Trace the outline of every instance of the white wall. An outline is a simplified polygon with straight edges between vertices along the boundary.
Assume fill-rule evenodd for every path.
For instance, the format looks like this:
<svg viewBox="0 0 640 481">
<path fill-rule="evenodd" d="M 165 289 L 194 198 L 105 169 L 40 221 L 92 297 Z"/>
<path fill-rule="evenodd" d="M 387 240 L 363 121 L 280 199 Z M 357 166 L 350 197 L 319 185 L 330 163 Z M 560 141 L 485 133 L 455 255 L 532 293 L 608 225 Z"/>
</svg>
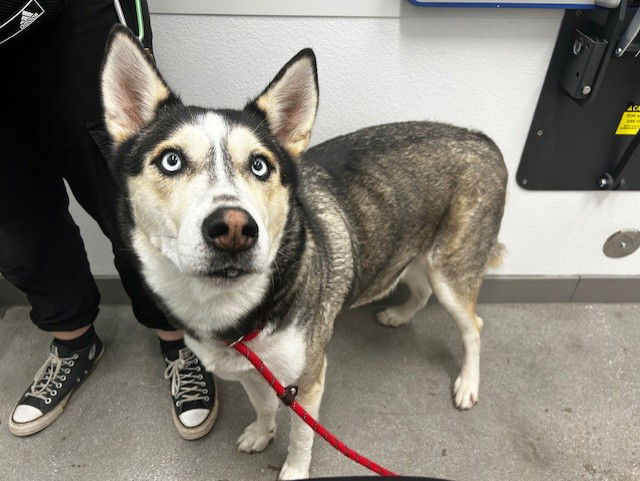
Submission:
<svg viewBox="0 0 640 481">
<path fill-rule="evenodd" d="M 624 227 L 640 227 L 640 193 L 562 192 L 531 192 L 520 189 L 514 178 L 563 12 L 550 10 L 501 10 L 419 9 L 417 16 L 392 18 L 163 15 L 152 15 L 156 57 L 161 71 L 186 102 L 216 107 L 240 107 L 251 96 L 259 92 L 288 59 L 303 47 L 312 46 L 318 56 L 321 104 L 313 141 L 317 142 L 367 125 L 409 119 L 433 119 L 483 130 L 497 142 L 504 154 L 511 175 L 508 201 L 501 236 L 510 251 L 505 264 L 498 270 L 500 274 L 572 275 L 577 274 L 638 274 L 639 253 L 626 259 L 610 260 L 601 253 L 602 242 L 613 232 Z M 105 244 L 84 216 L 79 216 L 95 274 L 114 274 Z"/>
</svg>

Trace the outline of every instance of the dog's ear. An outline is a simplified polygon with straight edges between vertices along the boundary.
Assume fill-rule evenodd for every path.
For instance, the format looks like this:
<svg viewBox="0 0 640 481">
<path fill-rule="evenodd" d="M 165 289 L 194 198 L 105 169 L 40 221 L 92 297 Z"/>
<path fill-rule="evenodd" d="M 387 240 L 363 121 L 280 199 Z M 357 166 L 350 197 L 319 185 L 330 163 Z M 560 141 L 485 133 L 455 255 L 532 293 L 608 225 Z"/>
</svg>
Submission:
<svg viewBox="0 0 640 481">
<path fill-rule="evenodd" d="M 101 76 L 101 89 L 106 128 L 116 146 L 128 139 L 153 119 L 157 108 L 162 103 L 178 99 L 171 92 L 157 70 L 151 56 L 129 29 L 117 24 L 112 29 L 106 46 Z"/>
<path fill-rule="evenodd" d="M 290 155 L 297 158 L 309 145 L 311 130 L 315 119 L 318 106 L 319 94 L 315 54 L 308 48 L 301 51 L 290 60 L 280 71 L 263 92 L 254 100 L 247 105 L 246 109 L 259 113 L 266 118 L 270 129 Z"/>
</svg>

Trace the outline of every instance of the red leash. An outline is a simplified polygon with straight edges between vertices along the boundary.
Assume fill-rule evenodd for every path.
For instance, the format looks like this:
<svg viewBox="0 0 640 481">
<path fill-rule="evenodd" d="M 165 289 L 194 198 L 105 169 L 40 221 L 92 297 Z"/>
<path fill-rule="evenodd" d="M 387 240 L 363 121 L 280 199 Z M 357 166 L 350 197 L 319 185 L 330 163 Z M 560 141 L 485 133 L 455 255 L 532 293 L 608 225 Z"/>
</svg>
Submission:
<svg viewBox="0 0 640 481">
<path fill-rule="evenodd" d="M 297 387 L 293 386 L 284 387 L 275 377 L 269 369 L 262 361 L 245 343 L 250 341 L 258 335 L 261 330 L 256 330 L 242 337 L 238 341 L 228 344 L 246 358 L 257 370 L 274 390 L 279 398 L 301 418 L 308 425 L 338 451 L 349 458 L 381 476 L 386 477 L 398 477 L 399 475 L 383 467 L 363 456 L 347 446 L 321 424 L 312 417 L 295 399 L 297 392 Z"/>
</svg>

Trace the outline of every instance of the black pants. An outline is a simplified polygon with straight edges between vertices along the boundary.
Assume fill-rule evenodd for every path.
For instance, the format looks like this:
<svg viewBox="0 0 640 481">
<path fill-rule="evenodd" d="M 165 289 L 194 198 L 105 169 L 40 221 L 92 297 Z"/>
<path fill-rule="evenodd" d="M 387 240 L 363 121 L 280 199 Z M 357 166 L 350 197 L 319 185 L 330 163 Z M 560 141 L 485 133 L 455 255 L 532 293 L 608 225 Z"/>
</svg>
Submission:
<svg viewBox="0 0 640 481">
<path fill-rule="evenodd" d="M 149 327 L 169 330 L 173 329 L 152 299 L 138 269 L 137 263 L 117 230 L 115 220 L 115 199 L 118 194 L 105 160 L 108 150 L 102 119 L 99 89 L 99 73 L 106 39 L 117 18 L 112 0 L 70 0 L 56 18 L 30 38 L 0 48 L 0 208 L 0 271 L 5 278 L 26 293 L 32 306 L 31 318 L 40 329 L 51 331 L 69 331 L 92 323 L 97 315 L 100 297 L 90 270 L 82 238 L 68 211 L 68 199 L 63 180 L 66 180 L 79 203 L 97 222 L 112 242 L 115 264 L 139 321 Z M 134 0 L 120 0 L 128 23 L 136 31 Z M 145 45 L 151 48 L 151 32 L 147 7 L 144 1 Z"/>
</svg>

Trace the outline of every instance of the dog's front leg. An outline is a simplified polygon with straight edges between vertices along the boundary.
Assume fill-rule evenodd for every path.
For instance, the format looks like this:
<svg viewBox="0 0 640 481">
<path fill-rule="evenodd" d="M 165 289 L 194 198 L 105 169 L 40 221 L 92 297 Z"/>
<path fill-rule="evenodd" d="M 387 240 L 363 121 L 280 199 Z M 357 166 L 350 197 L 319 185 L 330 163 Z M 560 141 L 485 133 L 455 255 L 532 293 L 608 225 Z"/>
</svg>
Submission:
<svg viewBox="0 0 640 481">
<path fill-rule="evenodd" d="M 291 425 L 290 438 L 287 458 L 280 472 L 279 479 L 284 480 L 301 479 L 308 478 L 311 460 L 314 431 L 291 410 Z M 296 399 L 301 406 L 313 417 L 317 420 L 324 387 L 326 367 L 326 356 L 323 362 L 322 368 L 315 382 L 311 384 L 308 388 L 302 387 Z"/>
<path fill-rule="evenodd" d="M 241 381 L 257 414 L 257 419 L 247 427 L 237 441 L 237 448 L 239 452 L 253 453 L 263 451 L 275 435 L 276 429 L 276 422 L 275 417 L 279 404 L 279 400 L 272 388 L 260 377 L 256 374 L 252 373 Z"/>
</svg>

